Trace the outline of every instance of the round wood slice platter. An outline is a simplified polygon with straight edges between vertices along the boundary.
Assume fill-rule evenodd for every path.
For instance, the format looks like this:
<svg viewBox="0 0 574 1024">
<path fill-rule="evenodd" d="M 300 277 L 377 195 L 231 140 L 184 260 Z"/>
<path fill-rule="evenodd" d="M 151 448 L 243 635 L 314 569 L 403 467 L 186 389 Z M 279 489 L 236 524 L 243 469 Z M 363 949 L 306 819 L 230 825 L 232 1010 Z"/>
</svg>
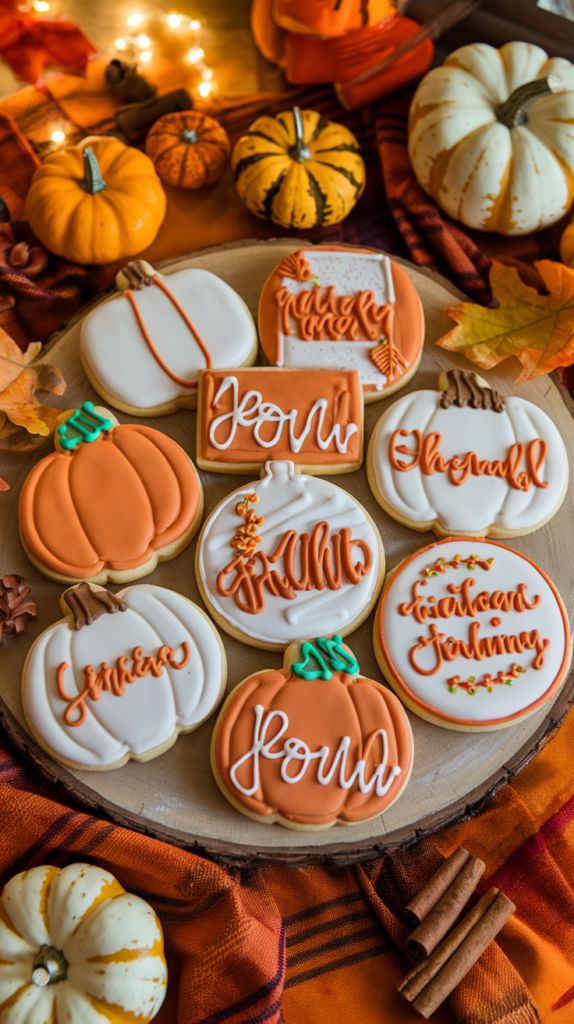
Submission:
<svg viewBox="0 0 574 1024">
<path fill-rule="evenodd" d="M 90 809 L 136 829 L 236 865 L 269 860 L 295 865 L 318 861 L 348 864 L 409 843 L 427 832 L 476 813 L 495 792 L 526 765 L 560 723 L 574 697 L 574 673 L 570 675 L 552 704 L 524 721 L 505 730 L 477 735 L 441 729 L 411 715 L 415 739 L 415 767 L 406 793 L 387 813 L 365 824 L 316 832 L 293 831 L 252 821 L 234 810 L 221 794 L 211 775 L 208 752 L 213 718 L 193 734 L 182 736 L 168 752 L 148 763 L 130 762 L 114 772 L 83 772 L 63 768 L 40 749 L 26 730 L 20 698 L 20 674 L 27 650 L 34 637 L 60 617 L 59 598 L 63 587 L 38 573 L 23 552 L 18 533 L 17 504 L 21 484 L 33 463 L 51 450 L 51 442 L 35 453 L 0 457 L 0 473 L 13 487 L 2 499 L 2 528 L 0 542 L 0 573 L 20 573 L 30 582 L 40 612 L 21 637 L 7 639 L 1 650 L 2 679 L 0 717 L 9 736 L 57 786 L 62 785 Z M 284 239 L 270 242 L 245 242 L 203 251 L 164 265 L 164 271 L 198 266 L 216 273 L 238 291 L 256 316 L 259 293 L 268 274 L 279 261 L 303 243 Z M 439 371 L 457 364 L 450 355 L 433 344 L 452 324 L 442 310 L 460 296 L 442 279 L 400 260 L 417 288 L 425 308 L 426 345 L 419 371 L 404 391 L 435 387 Z M 511 545 L 534 559 L 559 587 L 572 620 L 574 608 L 574 575 L 563 549 L 574 519 L 574 487 L 570 489 L 563 506 L 551 522 L 533 534 L 514 540 Z M 434 540 L 434 535 L 413 532 L 386 516 L 371 496 L 364 470 L 335 478 L 335 482 L 357 496 L 380 526 L 389 570 L 414 550 Z M 69 385 L 60 405 L 66 409 L 96 397 L 83 374 L 78 353 L 80 317 L 54 339 L 45 360 L 61 368 Z M 520 394 L 543 407 L 562 432 L 574 471 L 574 425 L 557 386 L 546 376 L 520 387 Z M 180 591 L 201 605 L 194 572 L 194 543 L 173 561 L 161 564 L 146 580 Z M 229 689 L 257 669 L 281 666 L 281 655 L 250 648 L 222 634 L 229 662 Z M 195 412 L 186 410 L 148 422 L 175 438 L 193 457 L 195 452 Z M 366 676 L 381 678 L 372 650 L 372 616 L 348 639 Z M 202 473 L 207 514 L 227 492 L 254 478 Z M 397 396 L 366 406 L 366 440 L 380 414 Z M 488 379 L 505 394 L 514 392 L 512 377 L 492 372 Z M 131 418 L 117 412 L 121 422 Z"/>
</svg>

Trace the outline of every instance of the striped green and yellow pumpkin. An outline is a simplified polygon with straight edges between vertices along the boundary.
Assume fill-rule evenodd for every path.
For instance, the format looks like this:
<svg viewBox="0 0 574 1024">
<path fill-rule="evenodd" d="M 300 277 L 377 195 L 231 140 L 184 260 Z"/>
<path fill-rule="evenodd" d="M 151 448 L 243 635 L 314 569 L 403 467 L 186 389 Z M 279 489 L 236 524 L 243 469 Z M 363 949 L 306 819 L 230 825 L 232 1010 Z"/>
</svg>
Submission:
<svg viewBox="0 0 574 1024">
<path fill-rule="evenodd" d="M 136 1021 L 146 1024 L 156 1015 L 165 997 L 167 977 L 161 926 L 152 908 L 140 897 L 127 893 L 109 872 L 90 864 L 73 864 L 62 869 L 45 865 L 17 874 L 6 884 L 0 899 L 0 1018 L 3 1024 L 35 1024 L 40 1021 L 55 1024 L 99 1024 L 103 1021 L 118 1022 Z"/>
<path fill-rule="evenodd" d="M 258 118 L 236 144 L 232 158 L 232 167 L 240 197 L 252 213 L 287 228 L 307 230 L 318 226 L 338 223 L 347 216 L 364 190 L 365 182 L 365 168 L 356 138 L 345 126 L 325 120 L 318 112 L 309 110 L 301 111 L 296 107 L 275 117 L 265 116 Z"/>
</svg>

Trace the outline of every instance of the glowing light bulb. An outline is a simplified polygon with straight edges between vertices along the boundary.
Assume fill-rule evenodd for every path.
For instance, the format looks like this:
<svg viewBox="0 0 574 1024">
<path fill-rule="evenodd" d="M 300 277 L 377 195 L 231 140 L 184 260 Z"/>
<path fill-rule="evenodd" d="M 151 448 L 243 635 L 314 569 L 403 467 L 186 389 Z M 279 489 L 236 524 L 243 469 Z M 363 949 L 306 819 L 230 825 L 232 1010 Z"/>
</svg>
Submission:
<svg viewBox="0 0 574 1024">
<path fill-rule="evenodd" d="M 142 33 L 135 37 L 135 41 L 136 45 L 141 49 L 148 49 L 151 44 L 151 40 L 147 35 Z"/>
<path fill-rule="evenodd" d="M 192 19 L 189 23 L 189 29 L 192 31 L 197 32 L 201 30 L 202 24 L 200 20 L 196 19 Z"/>
<path fill-rule="evenodd" d="M 121 51 L 125 51 L 127 48 L 127 42 L 124 37 L 120 37 L 115 40 L 115 46 L 116 50 Z"/>
<path fill-rule="evenodd" d="M 34 11 L 38 13 L 47 13 L 50 9 L 50 3 L 46 0 L 33 0 L 32 6 Z"/>
<path fill-rule="evenodd" d="M 167 14 L 166 21 L 169 28 L 176 30 L 180 28 L 183 19 L 182 15 L 176 12 L 171 12 Z"/>
<path fill-rule="evenodd" d="M 204 50 L 200 47 L 192 47 L 187 53 L 185 58 L 188 63 L 193 64 L 197 64 L 202 60 L 205 55 Z"/>
<path fill-rule="evenodd" d="M 128 16 L 126 24 L 130 27 L 134 28 L 140 25 L 144 22 L 145 18 L 143 13 L 135 12 Z"/>
<path fill-rule="evenodd" d="M 50 137 L 52 142 L 57 145 L 61 145 L 64 141 L 65 143 L 66 136 L 64 131 L 60 129 L 57 129 L 52 132 Z"/>
<path fill-rule="evenodd" d="M 153 54 L 151 50 L 143 50 L 139 55 L 139 60 L 143 63 L 149 63 L 152 59 Z"/>
<path fill-rule="evenodd" d="M 212 81 L 205 80 L 199 83 L 198 90 L 199 95 L 203 98 L 207 98 L 211 94 L 213 87 Z"/>
</svg>

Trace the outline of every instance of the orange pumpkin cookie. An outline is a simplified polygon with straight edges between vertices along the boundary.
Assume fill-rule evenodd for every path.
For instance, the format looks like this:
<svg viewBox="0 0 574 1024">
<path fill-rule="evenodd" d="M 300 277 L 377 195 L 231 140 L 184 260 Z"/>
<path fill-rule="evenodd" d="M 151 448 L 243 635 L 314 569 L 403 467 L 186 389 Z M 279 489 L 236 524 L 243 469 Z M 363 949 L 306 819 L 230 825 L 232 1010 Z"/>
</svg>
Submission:
<svg viewBox="0 0 574 1024">
<path fill-rule="evenodd" d="M 152 127 L 146 139 L 146 153 L 151 159 L 159 176 L 166 184 L 186 189 L 195 189 L 216 183 L 223 173 L 230 151 L 230 143 L 227 133 L 215 119 L 199 111 L 187 111 L 167 114 L 158 119 Z"/>
<path fill-rule="evenodd" d="M 64 582 L 86 580 L 96 583 L 131 581 L 152 572 L 158 561 L 173 558 L 191 541 L 199 524 L 203 508 L 203 492 L 197 472 L 191 460 L 175 441 L 155 429 L 139 424 L 119 424 L 106 410 L 85 401 L 56 431 L 56 451 L 39 461 L 26 478 L 20 495 L 19 512 L 21 537 L 28 556 L 45 575 Z"/>
<path fill-rule="evenodd" d="M 319 830 L 338 824 L 352 824 L 366 821 L 386 811 L 402 793 L 409 780 L 413 762 L 413 738 L 407 715 L 396 697 L 380 683 L 361 676 L 358 663 L 339 635 L 292 644 L 287 650 L 282 670 L 268 669 L 251 675 L 232 691 L 218 717 L 212 738 L 211 759 L 215 778 L 225 797 L 243 814 L 266 823 L 277 822 L 289 828 Z"/>
<path fill-rule="evenodd" d="M 330 370 L 357 370 L 366 402 L 380 400 L 404 386 L 414 374 L 420 361 L 424 336 L 424 317 L 421 302 L 414 286 L 402 269 L 382 253 L 365 249 L 317 245 L 293 252 L 280 263 L 267 280 L 261 294 L 259 306 L 259 333 L 264 354 L 270 365 L 291 368 L 316 368 Z"/>
</svg>

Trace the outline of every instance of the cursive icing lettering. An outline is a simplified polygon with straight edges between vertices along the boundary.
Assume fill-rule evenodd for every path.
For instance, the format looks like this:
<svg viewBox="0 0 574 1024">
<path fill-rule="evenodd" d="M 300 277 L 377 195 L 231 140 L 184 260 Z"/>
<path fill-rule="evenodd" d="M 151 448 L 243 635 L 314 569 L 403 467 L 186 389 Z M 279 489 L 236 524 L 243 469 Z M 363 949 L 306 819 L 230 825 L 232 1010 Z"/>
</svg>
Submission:
<svg viewBox="0 0 574 1024">
<path fill-rule="evenodd" d="M 142 646 L 135 647 L 131 654 L 131 660 L 125 656 L 118 657 L 112 666 L 104 660 L 96 670 L 90 663 L 83 668 L 83 689 L 77 694 L 70 694 L 65 690 L 64 678 L 69 666 L 67 662 L 61 662 L 57 670 L 56 683 L 58 694 L 67 704 L 63 717 L 66 724 L 71 727 L 81 726 L 87 717 L 87 700 L 99 701 L 103 692 L 110 692 L 113 696 L 121 697 L 125 691 L 125 687 L 138 679 L 150 676 L 157 678 L 161 676 L 166 665 L 177 670 L 182 669 L 188 664 L 190 657 L 189 643 L 185 640 L 181 645 L 181 655 L 178 661 L 177 649 L 166 645 L 160 647 L 156 655 L 145 655 Z"/>
<path fill-rule="evenodd" d="M 279 772 L 282 781 L 289 785 L 295 785 L 303 780 L 314 767 L 317 781 L 322 786 L 334 784 L 345 790 L 355 787 L 364 795 L 373 790 L 379 798 L 386 794 L 401 771 L 400 766 L 388 766 L 388 739 L 385 729 L 377 729 L 366 738 L 364 754 L 351 768 L 349 762 L 350 758 L 351 738 L 347 735 L 342 737 L 334 753 L 328 745 L 324 745 L 314 752 L 302 738 L 285 736 L 289 728 L 288 714 L 280 710 L 265 711 L 264 706 L 258 703 L 255 707 L 252 746 L 229 767 L 230 780 L 235 788 L 246 797 L 253 797 L 261 787 L 261 760 L 281 761 Z M 381 746 L 380 759 L 369 778 L 367 764 L 377 740 Z M 248 777 L 243 782 L 238 778 L 241 768 Z"/>
<path fill-rule="evenodd" d="M 284 335 L 292 335 L 291 320 L 294 321 L 298 337 L 306 341 L 322 340 L 375 341 L 384 336 L 391 337 L 394 308 L 392 303 L 376 304 L 373 291 L 367 290 L 360 291 L 353 296 L 339 295 L 334 286 L 292 292 L 289 288 L 282 286 L 276 291 L 276 300 L 279 308 L 280 328 Z"/>
<path fill-rule="evenodd" d="M 332 534 L 328 522 L 320 521 L 310 533 L 299 534 L 294 528 L 285 532 L 270 555 L 259 549 L 248 557 L 238 554 L 218 573 L 216 583 L 217 592 L 223 597 L 232 597 L 240 609 L 250 614 L 259 614 L 265 606 L 265 592 L 290 600 L 295 598 L 297 592 L 324 589 L 339 590 L 345 581 L 355 586 L 370 570 L 372 565 L 372 552 L 366 541 L 353 537 L 349 527 Z M 283 572 L 272 567 L 278 563 L 282 563 Z M 360 556 L 358 561 L 354 556 L 355 549 Z"/>
<path fill-rule="evenodd" d="M 447 635 L 439 630 L 438 626 L 432 623 L 426 636 L 418 636 L 418 642 L 410 649 L 408 657 L 412 668 L 421 676 L 433 676 L 440 671 L 445 662 L 449 663 L 460 657 L 480 662 L 485 659 L 504 654 L 519 654 L 528 650 L 536 652 L 532 662 L 532 667 L 537 670 L 543 668 L 545 652 L 550 645 L 550 639 L 541 637 L 538 630 L 534 629 L 516 634 L 504 634 L 480 636 L 481 625 L 477 622 L 472 622 L 469 626 L 466 640 Z"/>
<path fill-rule="evenodd" d="M 445 474 L 452 486 L 461 486 L 472 476 L 477 477 L 484 476 L 505 479 L 510 487 L 525 492 L 533 486 L 543 489 L 549 487 L 549 482 L 542 479 L 541 475 L 547 454 L 547 443 L 541 438 L 534 438 L 526 445 L 518 441 L 510 446 L 504 459 L 480 459 L 476 452 L 471 451 L 445 459 L 439 450 L 443 439 L 439 432 L 424 434 L 418 429 L 412 430 L 396 429 L 391 436 L 389 444 L 389 460 L 393 469 L 399 472 L 408 472 L 418 467 L 423 475 L 431 476 L 436 473 Z M 412 447 L 404 442 L 407 438 Z"/>
<path fill-rule="evenodd" d="M 233 446 L 238 428 L 250 429 L 254 440 L 260 447 L 267 449 L 276 447 L 286 432 L 290 449 L 295 454 L 299 453 L 310 434 L 319 451 L 326 451 L 333 445 L 338 453 L 346 454 L 351 437 L 359 431 L 357 423 L 349 423 L 344 426 L 340 423 L 334 423 L 330 430 L 326 432 L 325 421 L 330 404 L 326 398 L 316 398 L 297 434 L 299 412 L 296 408 L 284 412 L 276 403 L 264 401 L 261 392 L 254 389 L 248 390 L 239 398 L 239 382 L 236 376 L 230 375 L 223 379 L 213 400 L 211 408 L 215 409 L 227 391 L 231 391 L 232 405 L 230 411 L 215 417 L 210 424 L 208 435 L 210 444 L 221 451 Z M 263 436 L 271 430 L 271 436 Z"/>
<path fill-rule="evenodd" d="M 468 577 L 459 584 L 451 583 L 446 586 L 447 595 L 439 598 L 424 592 L 428 580 L 416 580 L 412 586 L 412 599 L 399 605 L 399 613 L 403 616 L 413 616 L 418 623 L 422 623 L 430 619 L 458 617 L 474 617 L 483 612 L 493 611 L 498 612 L 508 612 L 513 611 L 521 613 L 538 607 L 541 601 L 541 595 L 534 595 L 530 600 L 527 594 L 527 584 L 519 583 L 515 590 L 504 591 L 496 590 L 491 592 L 484 590 L 473 596 L 471 592 L 476 585 L 476 578 Z"/>
</svg>

